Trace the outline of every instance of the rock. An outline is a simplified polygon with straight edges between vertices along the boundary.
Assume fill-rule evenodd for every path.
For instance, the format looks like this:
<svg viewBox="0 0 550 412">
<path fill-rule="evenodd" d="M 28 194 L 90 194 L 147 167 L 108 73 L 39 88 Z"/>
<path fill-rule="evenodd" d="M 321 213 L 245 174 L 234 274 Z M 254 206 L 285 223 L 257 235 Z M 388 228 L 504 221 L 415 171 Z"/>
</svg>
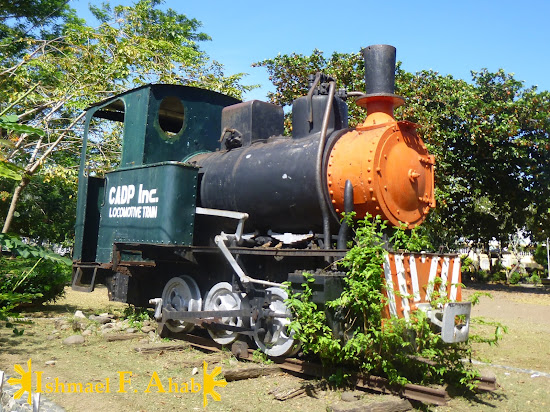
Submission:
<svg viewBox="0 0 550 412">
<path fill-rule="evenodd" d="M 65 319 L 56 319 L 54 323 L 55 329 L 61 329 L 62 327 L 63 326 L 68 325 L 68 321 Z"/>
<path fill-rule="evenodd" d="M 68 345 L 74 345 L 83 344 L 85 341 L 84 337 L 81 335 L 73 335 L 63 340 L 63 344 Z"/>
<path fill-rule="evenodd" d="M 147 338 L 146 338 L 139 340 L 139 343 L 142 344 L 147 344 L 149 343 L 149 339 Z"/>
<path fill-rule="evenodd" d="M 67 324 L 62 324 L 64 325 L 61 325 L 59 329 L 62 330 L 66 330 L 71 328 L 71 326 Z"/>
<path fill-rule="evenodd" d="M 90 315 L 89 319 L 93 321 L 97 322 L 101 324 L 106 324 L 111 322 L 113 320 L 107 317 L 103 316 Z"/>
<path fill-rule="evenodd" d="M 76 320 L 74 320 L 72 324 L 72 327 L 73 331 L 78 332 L 83 330 L 86 328 L 86 324 L 82 322 L 80 322 Z"/>
<path fill-rule="evenodd" d="M 50 360 L 48 361 L 47 362 L 46 360 L 45 365 L 49 366 L 52 366 L 56 364 L 56 360 Z"/>
<path fill-rule="evenodd" d="M 114 314 L 106 313 L 102 313 L 98 316 L 103 317 L 104 317 L 112 319 L 114 318 Z"/>
<path fill-rule="evenodd" d="M 148 333 L 155 330 L 156 329 L 152 326 L 146 325 L 148 326 L 143 326 L 141 329 L 142 332 L 144 333 Z"/>
<path fill-rule="evenodd" d="M 137 331 L 137 329 L 132 327 L 128 328 L 125 331 L 125 332 L 130 333 L 136 333 Z"/>
<path fill-rule="evenodd" d="M 151 331 L 148 333 L 149 339 L 153 340 L 155 339 L 157 335 L 156 336 L 156 332 L 152 331 Z"/>
<path fill-rule="evenodd" d="M 115 326 L 114 324 L 110 323 L 102 325 L 99 329 L 100 333 L 103 334 L 114 332 L 116 331 Z"/>
<path fill-rule="evenodd" d="M 341 396 L 341 400 L 347 402 L 353 402 L 357 400 L 359 400 L 358 399 L 357 395 L 354 392 L 348 391 L 344 392 L 343 392 Z"/>
<path fill-rule="evenodd" d="M 77 310 L 74 315 L 75 318 L 82 319 L 86 319 L 86 317 L 81 310 Z"/>
<path fill-rule="evenodd" d="M 82 333 L 82 336 L 90 336 L 92 335 L 92 331 L 90 329 L 86 329 L 88 330 L 84 330 Z"/>
<path fill-rule="evenodd" d="M 192 374 L 193 375 L 199 374 L 198 373 L 198 369 L 196 366 L 194 369 L 193 367 Z"/>
</svg>

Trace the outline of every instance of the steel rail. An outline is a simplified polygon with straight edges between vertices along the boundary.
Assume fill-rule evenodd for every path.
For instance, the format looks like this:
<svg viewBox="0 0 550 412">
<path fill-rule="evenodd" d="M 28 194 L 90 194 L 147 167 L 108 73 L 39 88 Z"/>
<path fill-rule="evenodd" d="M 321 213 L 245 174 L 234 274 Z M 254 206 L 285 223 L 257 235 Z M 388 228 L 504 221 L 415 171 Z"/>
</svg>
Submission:
<svg viewBox="0 0 550 412">
<path fill-rule="evenodd" d="M 397 385 L 391 385 L 388 380 L 382 377 L 372 375 L 365 377 L 361 377 L 356 380 L 356 387 L 359 388 L 369 390 L 384 394 L 391 394 L 412 400 L 434 405 L 441 406 L 447 405 L 450 397 L 445 389 L 428 387 L 414 384 L 407 384 L 403 386 Z M 282 370 L 296 374 L 323 378 L 335 371 L 333 368 L 328 368 L 318 364 L 309 362 L 294 358 L 272 358 L 271 360 Z M 184 334 L 181 338 L 189 343 L 193 346 L 203 350 L 214 351 L 222 351 L 222 345 L 203 337 L 190 334 Z M 496 379 L 493 377 L 480 377 L 477 389 L 481 391 L 492 391 L 496 390 Z M 249 356 L 252 357 L 254 350 L 248 349 Z"/>
</svg>

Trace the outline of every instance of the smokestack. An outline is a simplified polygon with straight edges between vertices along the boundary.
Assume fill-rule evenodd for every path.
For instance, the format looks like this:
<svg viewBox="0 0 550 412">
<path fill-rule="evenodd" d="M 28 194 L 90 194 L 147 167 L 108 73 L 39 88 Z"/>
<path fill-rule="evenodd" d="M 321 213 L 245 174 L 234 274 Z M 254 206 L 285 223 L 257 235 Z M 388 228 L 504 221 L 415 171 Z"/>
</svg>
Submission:
<svg viewBox="0 0 550 412">
<path fill-rule="evenodd" d="M 365 66 L 365 74 L 366 96 L 361 99 L 372 100 L 369 98 L 378 97 L 390 97 L 395 107 L 399 106 L 404 103 L 404 99 L 394 93 L 395 89 L 395 78 L 396 48 L 390 45 L 371 45 L 362 50 Z"/>
<path fill-rule="evenodd" d="M 366 95 L 394 95 L 395 85 L 395 74 L 396 52 L 395 47 L 388 45 L 373 45 L 367 47 L 362 50 L 365 64 L 365 73 Z"/>
<path fill-rule="evenodd" d="M 405 99 L 395 94 L 395 78 L 396 48 L 390 45 L 371 45 L 362 50 L 365 66 L 365 76 L 366 94 L 356 100 L 356 104 L 367 108 L 368 116 L 363 126 L 367 126 L 393 120 L 393 109 L 403 104 Z"/>
</svg>

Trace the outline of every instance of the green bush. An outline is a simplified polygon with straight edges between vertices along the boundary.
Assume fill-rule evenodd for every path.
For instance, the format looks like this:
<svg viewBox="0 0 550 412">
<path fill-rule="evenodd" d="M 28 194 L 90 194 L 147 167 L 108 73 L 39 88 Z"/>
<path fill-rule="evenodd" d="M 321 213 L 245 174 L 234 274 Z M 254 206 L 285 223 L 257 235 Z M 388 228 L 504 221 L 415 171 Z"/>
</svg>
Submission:
<svg viewBox="0 0 550 412">
<path fill-rule="evenodd" d="M 491 280 L 495 282 L 505 282 L 507 279 L 507 275 L 505 270 L 498 270 L 491 275 Z M 519 274 L 518 272 L 514 272 L 514 273 L 518 273 Z"/>
<path fill-rule="evenodd" d="M 474 279 L 477 281 L 482 282 L 488 282 L 490 277 L 488 272 L 482 269 L 479 269 L 474 275 Z"/>
<path fill-rule="evenodd" d="M 64 263 L 32 257 L 27 258 L 19 257 L 8 257 L 2 256 L 0 259 L 0 293 L 7 295 L 19 294 L 32 295 L 31 301 L 19 302 L 18 304 L 26 303 L 39 304 L 54 301 L 63 295 L 64 287 L 71 279 L 71 268 Z M 0 299 L 0 307 L 7 306 L 7 299 Z"/>
<path fill-rule="evenodd" d="M 529 282 L 534 284 L 536 285 L 541 283 L 541 279 L 539 275 L 536 273 L 535 273 L 529 278 Z"/>
<path fill-rule="evenodd" d="M 518 272 L 516 271 L 510 275 L 509 282 L 509 283 L 513 285 L 517 284 L 521 281 L 522 277 L 522 275 Z"/>
</svg>

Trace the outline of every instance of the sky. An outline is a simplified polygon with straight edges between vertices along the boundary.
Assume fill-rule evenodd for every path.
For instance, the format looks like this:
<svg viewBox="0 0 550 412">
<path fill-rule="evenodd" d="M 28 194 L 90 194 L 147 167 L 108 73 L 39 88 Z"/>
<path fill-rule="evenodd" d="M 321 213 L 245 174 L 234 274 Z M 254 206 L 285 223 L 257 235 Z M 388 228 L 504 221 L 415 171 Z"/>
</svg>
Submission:
<svg viewBox="0 0 550 412">
<path fill-rule="evenodd" d="M 266 100 L 266 92 L 274 90 L 265 69 L 251 67 L 252 63 L 283 54 L 298 53 L 309 55 L 315 48 L 323 51 L 327 57 L 334 52 L 351 53 L 373 44 L 391 44 L 397 48 L 397 60 L 401 61 L 403 69 L 413 73 L 427 69 L 468 81 L 472 79 L 470 72 L 486 68 L 491 71 L 503 69 L 528 86 L 538 85 L 539 91 L 550 89 L 550 1 L 544 0 L 509 1 L 467 0 L 412 1 L 408 0 L 377 1 L 367 0 L 316 1 L 284 0 L 273 1 L 251 0 L 166 0 L 160 8 L 169 8 L 202 22 L 201 31 L 209 35 L 212 41 L 202 43 L 201 47 L 211 58 L 225 65 L 225 74 L 248 73 L 242 82 L 246 84 L 260 84 L 261 88 L 248 93 L 244 100 L 257 99 Z M 70 4 L 91 26 L 95 25 L 87 9 L 88 3 L 99 5 L 101 1 L 89 0 L 71 0 Z M 111 5 L 135 3 L 130 0 L 111 0 Z"/>
</svg>

